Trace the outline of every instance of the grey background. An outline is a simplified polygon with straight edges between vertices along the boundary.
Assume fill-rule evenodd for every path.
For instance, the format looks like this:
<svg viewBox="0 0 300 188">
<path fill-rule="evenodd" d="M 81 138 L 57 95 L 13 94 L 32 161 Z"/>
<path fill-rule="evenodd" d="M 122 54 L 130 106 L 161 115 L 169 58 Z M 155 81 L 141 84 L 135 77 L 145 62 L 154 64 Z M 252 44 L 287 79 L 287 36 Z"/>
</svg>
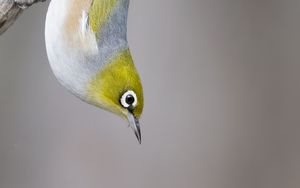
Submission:
<svg viewBox="0 0 300 188">
<path fill-rule="evenodd" d="M 47 61 L 44 42 L 44 21 L 48 3 L 39 4 L 26 11 L 20 18 L 0 39 L 0 188 L 94 188 L 98 187 L 157 188 L 298 188 L 300 184 L 300 85 L 300 21 L 300 0 L 169 0 L 131 0 L 129 19 L 129 40 L 132 52 L 143 81 L 145 96 L 145 108 L 142 120 L 143 145 L 138 145 L 134 135 L 125 122 L 114 115 L 86 104 L 71 95 L 55 80 Z"/>
</svg>

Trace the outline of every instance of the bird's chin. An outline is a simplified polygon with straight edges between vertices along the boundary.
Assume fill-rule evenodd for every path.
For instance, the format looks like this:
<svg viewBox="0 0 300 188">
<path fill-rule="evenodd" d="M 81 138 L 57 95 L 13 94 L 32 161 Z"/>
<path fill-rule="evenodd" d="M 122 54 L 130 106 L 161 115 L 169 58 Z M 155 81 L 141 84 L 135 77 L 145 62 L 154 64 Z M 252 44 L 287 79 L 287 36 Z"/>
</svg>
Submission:
<svg viewBox="0 0 300 188">
<path fill-rule="evenodd" d="M 127 118 L 128 110 L 122 108 L 115 104 L 110 102 L 106 102 L 102 100 L 99 100 L 90 99 L 86 100 L 83 100 L 86 102 L 101 109 L 112 113 L 120 117 L 125 120 L 127 120 Z"/>
</svg>

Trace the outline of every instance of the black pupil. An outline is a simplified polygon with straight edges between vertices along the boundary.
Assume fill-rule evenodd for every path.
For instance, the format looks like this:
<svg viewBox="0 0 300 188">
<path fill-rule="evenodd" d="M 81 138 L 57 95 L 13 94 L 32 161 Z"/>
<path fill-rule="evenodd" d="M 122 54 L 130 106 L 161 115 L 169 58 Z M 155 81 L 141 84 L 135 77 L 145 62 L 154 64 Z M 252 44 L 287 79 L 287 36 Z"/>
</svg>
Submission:
<svg viewBox="0 0 300 188">
<path fill-rule="evenodd" d="M 133 104 L 135 100 L 133 96 L 130 94 L 126 96 L 126 100 L 125 100 L 127 104 L 132 105 Z"/>
</svg>

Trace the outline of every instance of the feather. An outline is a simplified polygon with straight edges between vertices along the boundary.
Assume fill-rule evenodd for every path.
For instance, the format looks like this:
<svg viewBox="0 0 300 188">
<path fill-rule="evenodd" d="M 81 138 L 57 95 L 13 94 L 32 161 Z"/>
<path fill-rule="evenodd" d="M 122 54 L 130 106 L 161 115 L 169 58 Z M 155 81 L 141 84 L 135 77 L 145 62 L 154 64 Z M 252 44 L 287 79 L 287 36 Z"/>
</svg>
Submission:
<svg viewBox="0 0 300 188">
<path fill-rule="evenodd" d="M 81 20 L 80 18 L 81 31 L 82 35 L 85 35 L 86 34 L 89 27 L 89 18 L 87 12 L 83 10 L 82 13 Z"/>
</svg>

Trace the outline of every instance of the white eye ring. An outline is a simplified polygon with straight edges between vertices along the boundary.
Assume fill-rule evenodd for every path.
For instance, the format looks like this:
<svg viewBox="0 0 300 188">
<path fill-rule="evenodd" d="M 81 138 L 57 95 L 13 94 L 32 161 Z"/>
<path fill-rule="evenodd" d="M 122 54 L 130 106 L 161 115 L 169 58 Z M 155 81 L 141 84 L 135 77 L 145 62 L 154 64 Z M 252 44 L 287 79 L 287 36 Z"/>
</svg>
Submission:
<svg viewBox="0 0 300 188">
<path fill-rule="evenodd" d="M 121 105 L 125 108 L 127 108 L 131 106 L 136 107 L 137 103 L 137 97 L 134 91 L 130 90 L 129 90 L 123 94 L 120 100 Z M 132 103 L 129 103 L 128 99 L 129 97 L 133 97 L 133 99 Z M 131 99 L 132 101 L 132 98 Z"/>
</svg>

